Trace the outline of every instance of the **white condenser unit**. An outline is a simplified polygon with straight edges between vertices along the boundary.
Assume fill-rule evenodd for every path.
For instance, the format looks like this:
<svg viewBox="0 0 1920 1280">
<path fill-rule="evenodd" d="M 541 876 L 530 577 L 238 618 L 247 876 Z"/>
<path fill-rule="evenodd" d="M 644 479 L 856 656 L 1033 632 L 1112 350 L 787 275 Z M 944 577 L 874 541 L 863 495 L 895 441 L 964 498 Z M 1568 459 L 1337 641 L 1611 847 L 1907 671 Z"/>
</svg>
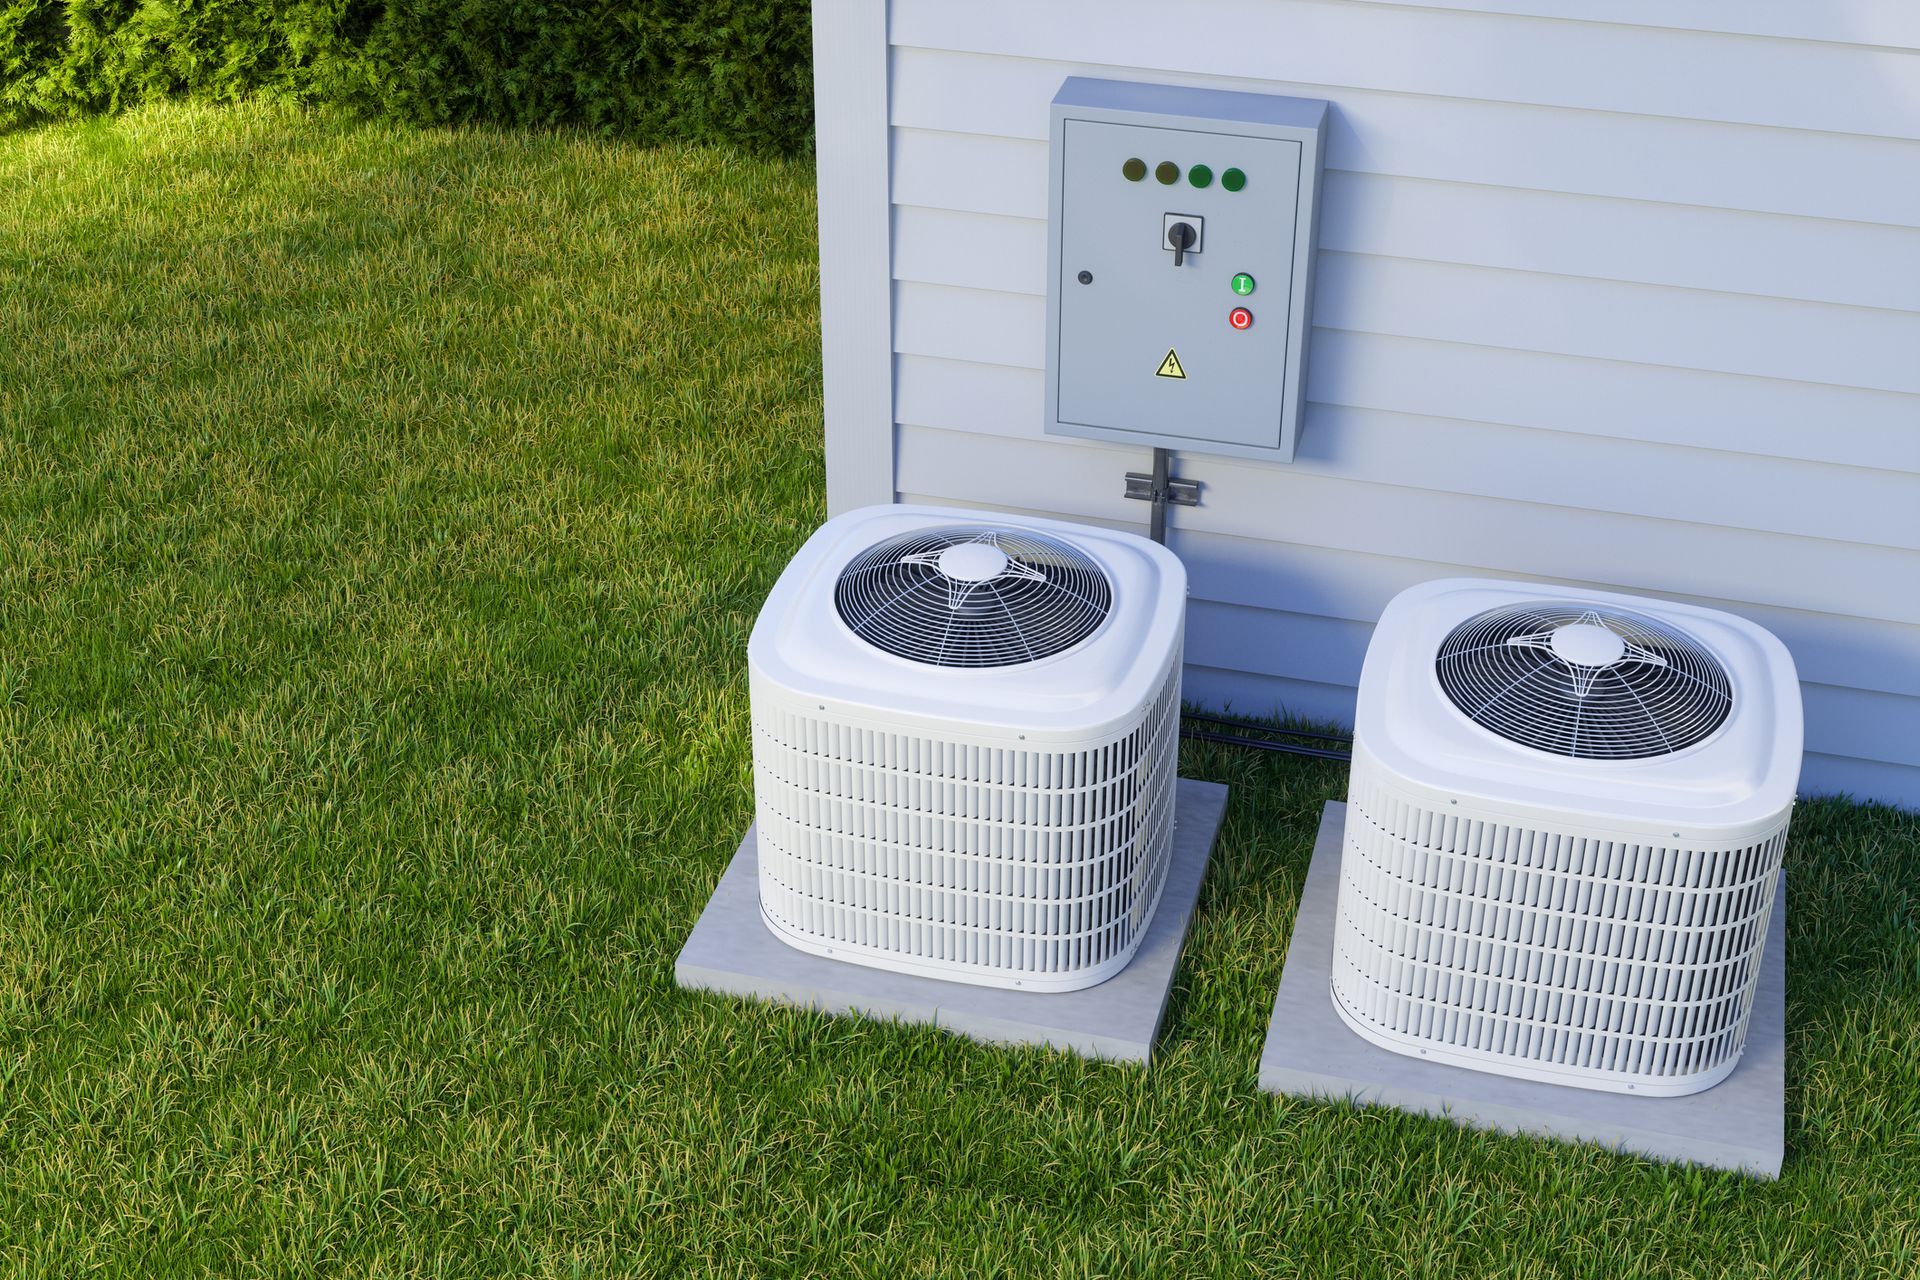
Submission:
<svg viewBox="0 0 1920 1280">
<path fill-rule="evenodd" d="M 857 509 L 828 521 L 801 549 L 772 590 L 752 632 L 749 655 L 761 911 L 773 934 L 800 950 L 903 973 L 1038 992 L 1083 989 L 1118 973 L 1137 950 L 1164 886 L 1172 845 L 1186 572 L 1171 552 L 1135 535 L 1051 521 L 915 506 Z"/>
<path fill-rule="evenodd" d="M 1347 1024 L 1368 1041 L 1405 1054 L 1524 1079 L 1655 1096 L 1686 1095 L 1712 1086 L 1733 1070 L 1744 1046 L 1802 754 L 1802 712 L 1793 659 L 1766 629 L 1721 611 L 1613 594 L 1507 582 L 1445 579 L 1402 592 L 1383 613 L 1366 654 L 1359 692 L 1332 972 L 1333 1003 Z"/>
</svg>

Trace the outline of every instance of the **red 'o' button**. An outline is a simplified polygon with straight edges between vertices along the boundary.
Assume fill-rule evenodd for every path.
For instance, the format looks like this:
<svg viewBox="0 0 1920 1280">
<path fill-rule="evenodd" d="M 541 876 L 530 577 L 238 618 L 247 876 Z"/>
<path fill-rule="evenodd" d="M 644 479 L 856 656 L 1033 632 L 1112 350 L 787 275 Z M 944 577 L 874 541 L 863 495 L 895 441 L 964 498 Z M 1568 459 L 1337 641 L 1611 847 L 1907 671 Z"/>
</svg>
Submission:
<svg viewBox="0 0 1920 1280">
<path fill-rule="evenodd" d="M 1229 313 L 1229 323 L 1235 330 L 1245 330 L 1251 327 L 1254 317 L 1251 311 L 1243 307 L 1236 307 Z"/>
</svg>

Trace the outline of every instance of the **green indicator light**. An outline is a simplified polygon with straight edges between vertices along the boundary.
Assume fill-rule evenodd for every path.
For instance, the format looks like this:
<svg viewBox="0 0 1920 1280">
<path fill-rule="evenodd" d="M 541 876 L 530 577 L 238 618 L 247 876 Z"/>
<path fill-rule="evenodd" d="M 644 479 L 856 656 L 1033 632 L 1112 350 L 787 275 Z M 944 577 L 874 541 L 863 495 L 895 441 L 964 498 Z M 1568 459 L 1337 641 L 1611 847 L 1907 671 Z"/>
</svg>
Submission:
<svg viewBox="0 0 1920 1280">
<path fill-rule="evenodd" d="M 1177 182 L 1180 176 L 1179 166 L 1171 162 L 1162 162 L 1155 168 L 1155 175 L 1158 181 L 1165 185 L 1172 185 Z"/>
<path fill-rule="evenodd" d="M 1123 175 L 1129 182 L 1138 182 L 1144 179 L 1148 170 L 1144 161 L 1136 157 L 1127 159 L 1124 163 L 1122 169 Z"/>
<path fill-rule="evenodd" d="M 1203 164 L 1190 166 L 1188 173 L 1188 180 L 1194 188 L 1206 188 L 1212 183 L 1214 175 L 1210 167 Z"/>
<path fill-rule="evenodd" d="M 1256 285 L 1255 279 L 1249 274 L 1242 272 L 1233 276 L 1231 282 L 1232 291 L 1237 295 L 1246 296 L 1254 292 Z"/>
<path fill-rule="evenodd" d="M 1229 168 L 1221 175 L 1221 181 L 1224 188 L 1234 192 L 1240 191 L 1246 184 L 1246 176 L 1243 171 L 1238 168 Z"/>
</svg>

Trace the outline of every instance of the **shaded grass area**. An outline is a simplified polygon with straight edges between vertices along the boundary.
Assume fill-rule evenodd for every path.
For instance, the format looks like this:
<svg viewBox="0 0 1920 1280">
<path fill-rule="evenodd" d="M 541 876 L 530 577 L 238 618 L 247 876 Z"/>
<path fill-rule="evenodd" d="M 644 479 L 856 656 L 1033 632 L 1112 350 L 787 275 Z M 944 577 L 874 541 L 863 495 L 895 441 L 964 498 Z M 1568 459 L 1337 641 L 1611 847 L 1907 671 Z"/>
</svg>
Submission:
<svg viewBox="0 0 1920 1280">
<path fill-rule="evenodd" d="M 1792 846 L 1789 1157 L 1775 1186 L 1257 1092 L 1254 1068 L 1321 802 L 1342 790 L 1339 766 L 1190 746 L 1185 771 L 1235 788 L 1155 1067 L 1147 1072 L 677 993 L 671 962 L 751 814 L 743 641 L 777 570 L 822 516 L 810 170 L 711 150 L 638 150 L 563 136 L 404 131 L 259 108 L 171 108 L 0 139 L 0 1255 L 16 1273 L 711 1274 L 1914 1276 L 1920 1249 L 1920 821 L 1830 800 L 1802 807 Z"/>
</svg>

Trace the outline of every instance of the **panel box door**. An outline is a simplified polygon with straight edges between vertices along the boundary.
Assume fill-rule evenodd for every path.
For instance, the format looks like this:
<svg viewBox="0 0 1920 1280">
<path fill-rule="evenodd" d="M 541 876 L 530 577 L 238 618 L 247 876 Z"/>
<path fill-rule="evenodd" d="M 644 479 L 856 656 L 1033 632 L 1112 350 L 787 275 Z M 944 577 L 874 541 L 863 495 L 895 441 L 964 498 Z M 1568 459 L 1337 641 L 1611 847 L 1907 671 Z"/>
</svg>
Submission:
<svg viewBox="0 0 1920 1280">
<path fill-rule="evenodd" d="M 1304 390 L 1304 358 L 1325 103 L 1268 96 L 1070 79 L 1054 101 L 1046 428 L 1053 433 L 1290 461 Z"/>
</svg>

